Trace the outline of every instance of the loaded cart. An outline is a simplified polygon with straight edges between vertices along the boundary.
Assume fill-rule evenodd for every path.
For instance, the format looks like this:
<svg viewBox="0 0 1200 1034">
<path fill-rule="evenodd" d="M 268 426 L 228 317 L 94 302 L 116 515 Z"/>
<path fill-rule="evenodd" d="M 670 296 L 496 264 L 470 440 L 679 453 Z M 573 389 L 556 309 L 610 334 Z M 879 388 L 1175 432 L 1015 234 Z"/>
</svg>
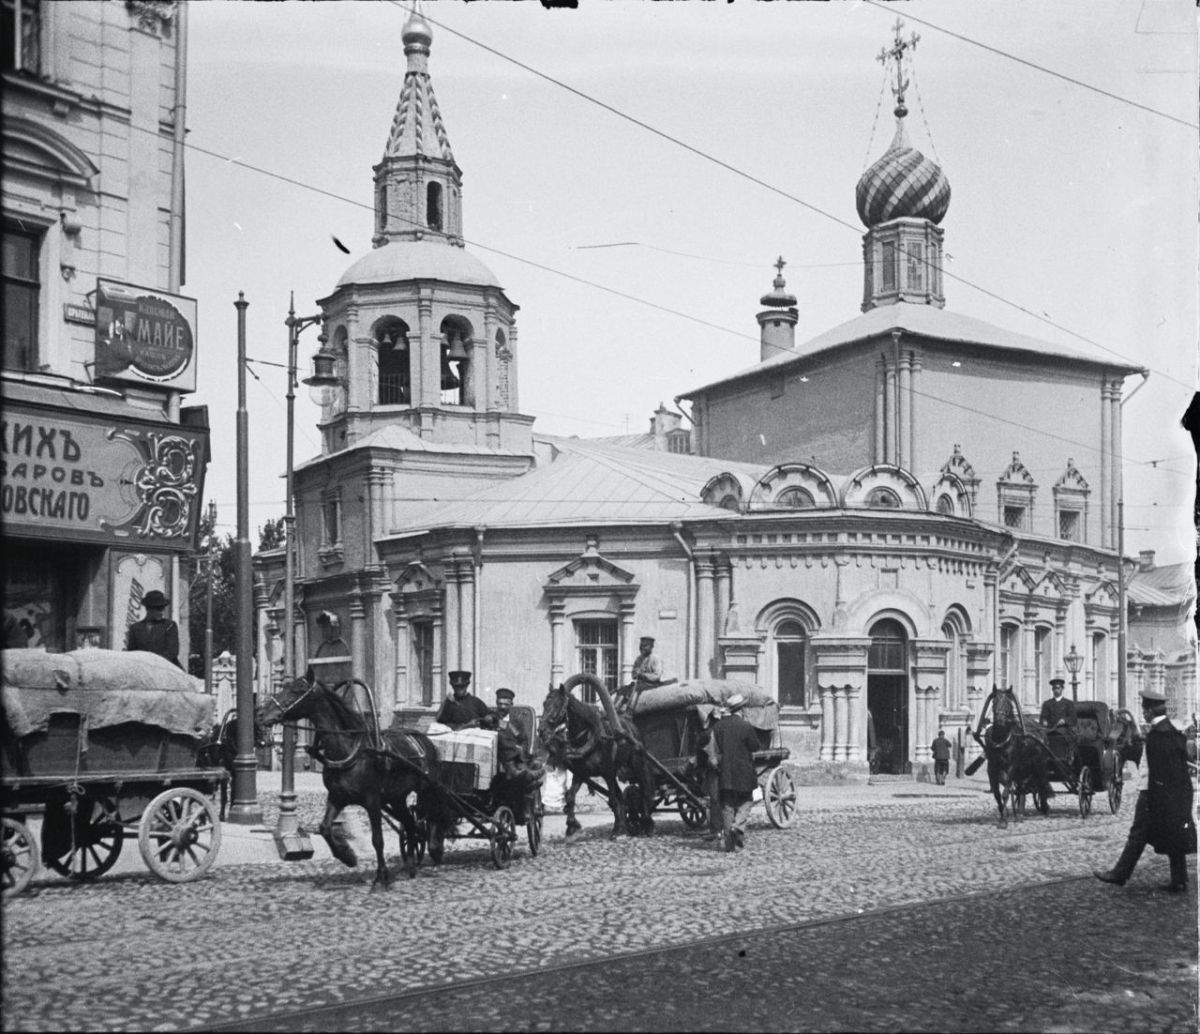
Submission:
<svg viewBox="0 0 1200 1034">
<path fill-rule="evenodd" d="M 3 651 L 3 703 L 0 820 L 3 826 L 2 878 L 4 896 L 19 894 L 35 876 L 39 858 L 52 870 L 77 881 L 91 880 L 113 868 L 126 838 L 136 837 L 145 864 L 156 875 L 169 882 L 188 882 L 202 877 L 214 864 L 221 842 L 221 828 L 212 796 L 229 778 L 225 768 L 201 766 L 196 755 L 214 720 L 212 700 L 200 683 L 163 658 L 150 653 L 84 650 L 61 654 L 23 649 Z M 41 816 L 40 851 L 28 823 Z"/>
<path fill-rule="evenodd" d="M 741 695 L 746 701 L 741 713 L 757 733 L 761 747 L 753 755 L 763 802 L 769 821 L 778 828 L 786 828 L 795 821 L 797 794 L 793 776 L 783 764 L 791 754 L 780 742 L 778 707 L 774 698 L 755 686 L 733 681 L 695 679 L 641 692 L 633 701 L 632 716 L 646 754 L 656 774 L 654 806 L 675 806 L 686 825 L 699 830 L 708 824 L 708 809 L 717 805 L 709 801 L 703 777 L 695 762 L 701 736 L 711 714 L 735 695 Z"/>
</svg>

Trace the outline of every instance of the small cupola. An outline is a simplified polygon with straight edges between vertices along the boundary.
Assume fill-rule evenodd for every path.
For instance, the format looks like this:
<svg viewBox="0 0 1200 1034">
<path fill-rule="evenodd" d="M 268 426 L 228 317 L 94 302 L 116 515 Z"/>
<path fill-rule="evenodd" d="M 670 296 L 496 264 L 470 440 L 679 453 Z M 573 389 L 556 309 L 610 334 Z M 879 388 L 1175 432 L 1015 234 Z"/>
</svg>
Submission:
<svg viewBox="0 0 1200 1034">
<path fill-rule="evenodd" d="M 760 359 L 764 361 L 776 355 L 794 350 L 795 330 L 798 319 L 797 301 L 796 296 L 786 291 L 786 281 L 781 273 L 786 263 L 781 255 L 775 264 L 777 274 L 773 281 L 773 290 L 760 298 L 760 304 L 767 307 L 756 316 L 760 327 Z"/>
</svg>

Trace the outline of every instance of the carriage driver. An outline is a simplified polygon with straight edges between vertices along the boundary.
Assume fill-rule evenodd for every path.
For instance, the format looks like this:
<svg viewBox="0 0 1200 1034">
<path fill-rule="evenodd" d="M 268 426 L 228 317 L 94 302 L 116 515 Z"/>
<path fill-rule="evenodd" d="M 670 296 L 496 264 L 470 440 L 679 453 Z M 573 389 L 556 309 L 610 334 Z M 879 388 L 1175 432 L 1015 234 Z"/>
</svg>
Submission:
<svg viewBox="0 0 1200 1034">
<path fill-rule="evenodd" d="M 1065 679 L 1060 675 L 1055 675 L 1050 681 L 1053 697 L 1043 702 L 1040 714 L 1040 723 L 1047 730 L 1048 738 L 1055 755 L 1069 768 L 1073 768 L 1076 738 L 1076 714 L 1074 702 L 1064 697 Z"/>
<path fill-rule="evenodd" d="M 502 687 L 496 691 L 496 705 L 495 712 L 497 736 L 497 757 L 504 776 L 523 788 L 538 785 L 545 778 L 541 768 L 533 758 L 523 728 L 510 716 L 516 694 L 510 689 Z"/>
<path fill-rule="evenodd" d="M 617 695 L 617 711 L 630 711 L 638 694 L 645 690 L 656 688 L 663 682 L 663 664 L 654 652 L 655 640 L 653 636 L 642 636 L 639 641 L 639 655 L 635 660 L 632 667 L 632 683 L 619 689 Z"/>
<path fill-rule="evenodd" d="M 473 674 L 468 671 L 457 670 L 448 673 L 453 695 L 444 699 L 435 720 L 456 730 L 467 727 L 489 726 L 494 719 L 494 714 L 483 701 L 471 694 L 468 688 Z"/>
</svg>

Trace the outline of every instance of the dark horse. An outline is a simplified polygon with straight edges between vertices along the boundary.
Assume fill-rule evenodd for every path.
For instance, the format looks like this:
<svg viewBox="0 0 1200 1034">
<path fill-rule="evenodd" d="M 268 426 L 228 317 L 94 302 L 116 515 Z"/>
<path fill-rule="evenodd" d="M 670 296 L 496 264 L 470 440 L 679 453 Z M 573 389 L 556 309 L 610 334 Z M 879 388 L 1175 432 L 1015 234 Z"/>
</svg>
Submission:
<svg viewBox="0 0 1200 1034">
<path fill-rule="evenodd" d="M 234 760 L 237 754 L 237 743 L 238 721 L 236 709 L 230 709 L 219 723 L 213 725 L 208 735 L 201 742 L 197 755 L 197 764 L 201 767 L 224 767 L 232 778 L 234 772 Z M 269 746 L 268 730 L 256 720 L 254 724 L 253 738 L 256 749 Z M 220 793 L 220 820 L 225 821 L 228 800 L 229 782 L 221 782 Z"/>
<path fill-rule="evenodd" d="M 430 740 L 420 733 L 398 730 L 380 731 L 373 712 L 367 714 L 348 704 L 342 696 L 313 679 L 311 671 L 304 677 L 291 680 L 265 704 L 257 719 L 266 726 L 306 718 L 314 725 L 313 755 L 322 763 L 324 784 L 328 794 L 325 814 L 319 828 L 333 855 L 349 867 L 357 866 L 357 857 L 347 841 L 335 831 L 334 821 L 347 805 L 363 806 L 369 818 L 378 868 L 371 888 L 387 887 L 390 878 L 385 864 L 382 819 L 384 812 L 401 824 L 401 854 L 409 876 L 415 876 L 420 839 L 415 818 L 408 804 L 410 794 L 421 791 L 429 780 L 436 779 L 437 758 Z"/>
<path fill-rule="evenodd" d="M 1034 718 L 1022 715 L 1013 690 L 994 688 L 981 709 L 978 729 L 973 734 L 985 752 L 990 788 L 998 807 L 1000 828 L 1007 826 L 1007 810 L 1011 810 L 1014 820 L 1020 818 L 1020 810 L 1015 806 L 1017 797 L 1028 791 L 1045 803 L 1050 791 L 1046 763 L 1048 748 L 1044 731 Z M 984 729 L 984 723 L 990 705 L 992 720 Z"/>
<path fill-rule="evenodd" d="M 616 714 L 604 684 L 593 675 L 574 675 L 546 695 L 537 734 L 547 750 L 549 763 L 554 767 L 568 771 L 573 779 L 565 795 L 566 831 L 568 837 L 582 828 L 575 817 L 575 797 L 580 786 L 585 784 L 605 797 L 614 814 L 612 837 L 653 832 L 652 812 L 655 792 L 654 776 L 635 727 L 627 717 Z M 573 686 L 586 683 L 593 688 L 605 707 L 604 715 L 570 694 Z M 619 782 L 622 778 L 630 785 L 623 795 Z"/>
</svg>

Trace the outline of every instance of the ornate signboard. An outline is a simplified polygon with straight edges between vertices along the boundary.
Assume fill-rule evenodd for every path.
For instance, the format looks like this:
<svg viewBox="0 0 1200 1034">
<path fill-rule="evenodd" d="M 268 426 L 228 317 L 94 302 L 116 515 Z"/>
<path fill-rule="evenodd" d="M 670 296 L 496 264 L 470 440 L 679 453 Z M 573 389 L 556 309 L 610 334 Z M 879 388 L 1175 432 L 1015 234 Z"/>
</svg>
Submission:
<svg viewBox="0 0 1200 1034">
<path fill-rule="evenodd" d="M 97 280 L 95 332 L 95 376 L 97 380 L 112 380 L 149 384 L 184 392 L 196 390 L 196 339 L 197 305 L 196 300 L 151 289 L 102 280 Z"/>
<path fill-rule="evenodd" d="M 121 543 L 136 549 L 149 548 L 182 551 L 192 549 L 197 528 L 204 475 L 207 432 L 171 424 L 121 420 L 18 403 L 5 404 L 0 442 L 0 512 L 10 532 L 69 540 Z"/>
</svg>

